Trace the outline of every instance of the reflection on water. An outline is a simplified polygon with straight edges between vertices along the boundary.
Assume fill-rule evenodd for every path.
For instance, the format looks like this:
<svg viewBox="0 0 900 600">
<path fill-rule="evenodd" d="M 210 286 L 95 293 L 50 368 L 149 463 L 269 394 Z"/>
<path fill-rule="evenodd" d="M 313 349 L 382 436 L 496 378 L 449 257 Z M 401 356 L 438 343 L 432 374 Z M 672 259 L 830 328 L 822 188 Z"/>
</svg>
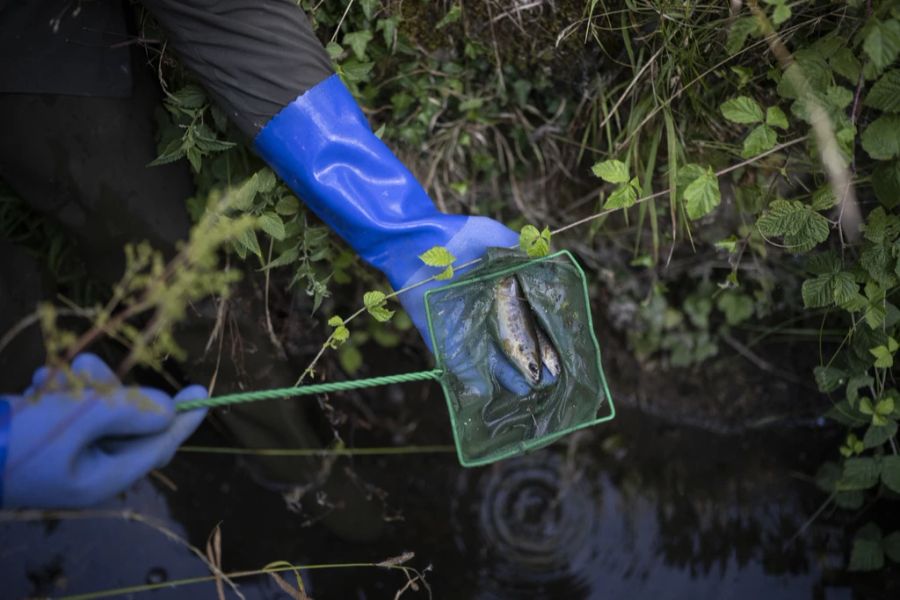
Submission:
<svg viewBox="0 0 900 600">
<path fill-rule="evenodd" d="M 596 541 L 602 538 L 597 516 L 602 510 L 602 498 L 584 478 L 566 480 L 563 462 L 557 453 L 544 452 L 500 463 L 489 470 L 460 472 L 451 510 L 456 544 L 461 554 L 466 555 L 473 549 L 480 549 L 479 596 L 483 598 L 539 597 L 551 591 L 556 597 L 583 598 L 590 586 L 589 575 L 597 566 Z"/>
<path fill-rule="evenodd" d="M 434 566 L 428 578 L 438 600 L 651 598 L 655 600 L 690 598 L 775 599 L 782 598 L 851 598 L 850 588 L 830 584 L 843 561 L 839 530 L 819 521 L 794 538 L 823 497 L 802 474 L 812 472 L 821 457 L 804 455 L 805 448 L 821 446 L 821 432 L 761 433 L 739 437 L 725 437 L 672 426 L 627 411 L 609 427 L 595 429 L 549 449 L 480 469 L 460 469 L 453 456 L 357 458 L 352 463 L 361 480 L 386 491 L 391 515 L 400 515 L 376 544 L 351 544 L 338 538 L 321 522 L 305 528 L 305 519 L 286 510 L 280 496 L 258 488 L 232 458 L 217 456 L 181 456 L 166 472 L 179 487 L 177 493 L 143 483 L 112 505 L 132 507 L 160 518 L 202 548 L 211 529 L 221 521 L 226 570 L 256 568 L 279 559 L 299 564 L 377 560 L 414 550 L 416 567 Z M 205 568 L 196 557 L 147 528 L 121 521 L 63 522 L 48 524 L 0 523 L 0 576 L 6 597 L 83 592 L 205 574 Z M 380 569 L 309 572 L 315 600 L 391 598 L 404 581 L 400 575 Z M 214 587 L 193 586 L 154 591 L 154 598 L 214 597 Z M 280 593 L 270 580 L 256 579 L 241 586 L 249 598 L 279 598 Z M 425 598 L 421 592 L 405 594 L 404 598 Z"/>
</svg>

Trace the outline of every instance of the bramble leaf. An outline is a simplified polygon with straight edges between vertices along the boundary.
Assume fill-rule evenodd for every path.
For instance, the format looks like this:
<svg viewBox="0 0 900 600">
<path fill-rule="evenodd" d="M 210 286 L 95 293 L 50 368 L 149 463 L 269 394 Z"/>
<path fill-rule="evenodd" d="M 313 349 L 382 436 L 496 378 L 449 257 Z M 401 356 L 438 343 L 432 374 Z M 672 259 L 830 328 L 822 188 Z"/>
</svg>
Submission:
<svg viewBox="0 0 900 600">
<path fill-rule="evenodd" d="M 887 72 L 874 84 L 864 100 L 864 105 L 891 113 L 896 113 L 900 112 L 900 70 L 895 69 Z"/>
<path fill-rule="evenodd" d="M 529 257 L 536 258 L 546 256 L 549 252 L 550 247 L 551 233 L 547 226 L 541 231 L 532 225 L 526 225 L 521 229 L 519 241 L 520 249 L 524 251 Z"/>
<path fill-rule="evenodd" d="M 433 267 L 445 267 L 450 265 L 457 259 L 444 246 L 435 246 L 418 256 L 418 257 L 425 265 Z"/>
<path fill-rule="evenodd" d="M 740 96 L 729 100 L 720 105 L 720 110 L 723 116 L 730 121 L 740 124 L 751 124 L 763 121 L 763 111 L 757 102 L 753 99 L 746 96 Z"/>
<path fill-rule="evenodd" d="M 688 217 L 692 219 L 698 219 L 712 212 L 720 203 L 721 195 L 717 177 L 710 166 L 702 175 L 695 179 L 684 189 L 683 196 Z"/>
<path fill-rule="evenodd" d="M 594 175 L 609 183 L 626 183 L 629 179 L 629 174 L 627 166 L 624 162 L 617 160 L 608 160 L 596 163 L 592 167 L 592 171 Z"/>
<path fill-rule="evenodd" d="M 830 232 L 828 220 L 810 207 L 796 200 L 785 200 L 779 199 L 772 202 L 766 211 L 757 221 L 757 226 L 761 234 L 767 238 L 781 236 L 788 250 L 795 252 L 806 252 L 825 240 Z"/>
<path fill-rule="evenodd" d="M 386 301 L 386 297 L 384 293 L 379 291 L 369 291 L 364 294 L 364 304 L 367 310 L 378 322 L 388 322 L 395 313 L 385 307 Z"/>
</svg>

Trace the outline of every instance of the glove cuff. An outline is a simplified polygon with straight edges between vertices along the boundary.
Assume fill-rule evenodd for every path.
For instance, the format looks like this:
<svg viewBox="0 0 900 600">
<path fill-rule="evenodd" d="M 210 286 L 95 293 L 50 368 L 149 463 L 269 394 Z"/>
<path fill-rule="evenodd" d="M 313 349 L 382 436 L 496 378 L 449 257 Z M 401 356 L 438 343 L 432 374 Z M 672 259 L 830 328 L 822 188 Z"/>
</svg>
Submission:
<svg viewBox="0 0 900 600">
<path fill-rule="evenodd" d="M 4 398 L 0 397 L 0 508 L 3 504 L 4 494 L 5 467 L 6 463 L 7 451 L 9 443 L 9 435 L 11 416 L 11 407 L 9 402 Z"/>
<path fill-rule="evenodd" d="M 365 260 L 386 274 L 393 286 L 398 287 L 422 266 L 417 255 L 436 245 L 444 245 L 465 225 L 466 217 L 446 215 L 440 212 L 414 177 L 385 144 L 375 136 L 356 101 L 337 75 L 333 75 L 313 87 L 284 108 L 267 123 L 254 140 L 254 148 L 273 169 L 316 215 L 337 233 Z"/>
</svg>

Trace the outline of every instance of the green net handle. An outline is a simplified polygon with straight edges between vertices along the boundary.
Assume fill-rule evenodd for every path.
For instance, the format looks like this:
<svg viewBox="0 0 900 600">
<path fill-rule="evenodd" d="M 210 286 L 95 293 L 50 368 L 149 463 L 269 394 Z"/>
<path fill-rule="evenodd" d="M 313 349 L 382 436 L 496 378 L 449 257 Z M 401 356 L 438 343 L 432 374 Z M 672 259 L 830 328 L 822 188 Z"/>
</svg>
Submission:
<svg viewBox="0 0 900 600">
<path fill-rule="evenodd" d="M 293 397 L 374 387 L 400 383 L 428 380 L 439 380 L 444 372 L 439 369 L 347 381 L 340 381 L 294 387 L 236 393 L 178 403 L 176 410 L 180 412 L 200 408 L 209 408 L 262 400 Z"/>
</svg>

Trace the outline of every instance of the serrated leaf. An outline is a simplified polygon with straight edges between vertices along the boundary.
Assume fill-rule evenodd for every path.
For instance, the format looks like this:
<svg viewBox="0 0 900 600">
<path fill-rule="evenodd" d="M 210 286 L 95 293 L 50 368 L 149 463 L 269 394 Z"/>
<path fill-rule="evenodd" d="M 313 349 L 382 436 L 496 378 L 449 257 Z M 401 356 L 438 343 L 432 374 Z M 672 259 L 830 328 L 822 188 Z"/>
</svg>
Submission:
<svg viewBox="0 0 900 600">
<path fill-rule="evenodd" d="M 344 324 L 344 320 L 340 317 L 336 315 L 330 318 L 327 322 L 328 325 L 332 327 L 336 327 Z"/>
<path fill-rule="evenodd" d="M 850 273 L 842 272 L 833 276 L 833 300 L 836 305 L 841 306 L 853 300 L 858 295 L 859 287 Z"/>
<path fill-rule="evenodd" d="M 253 254 L 262 259 L 262 255 L 256 234 L 254 230 L 251 229 L 242 231 L 240 235 L 236 238 L 236 242 L 243 248 Z"/>
<path fill-rule="evenodd" d="M 854 538 L 851 551 L 850 561 L 848 567 L 849 571 L 872 571 L 880 569 L 884 566 L 884 554 L 882 546 L 882 536 L 881 531 L 874 523 L 869 523 L 859 530 Z"/>
<path fill-rule="evenodd" d="M 763 111 L 757 102 L 753 99 L 746 96 L 740 96 L 729 100 L 720 105 L 720 110 L 723 116 L 730 121 L 740 124 L 751 124 L 763 121 Z"/>
<path fill-rule="evenodd" d="M 846 46 L 838 49 L 835 54 L 828 60 L 834 72 L 854 83 L 858 81 L 862 66 L 852 50 Z"/>
<path fill-rule="evenodd" d="M 885 160 L 900 156 L 900 115 L 883 115 L 871 123 L 870 123 L 863 133 L 860 140 L 863 148 L 872 158 L 879 160 Z"/>
<path fill-rule="evenodd" d="M 829 86 L 824 96 L 824 99 L 827 105 L 839 110 L 847 108 L 853 100 L 854 94 L 851 90 L 841 86 Z"/>
<path fill-rule="evenodd" d="M 805 280 L 802 285 L 801 290 L 801 294 L 803 302 L 805 308 L 821 308 L 831 306 L 833 302 L 833 294 L 834 288 L 832 275 L 820 275 L 814 278 Z"/>
<path fill-rule="evenodd" d="M 895 69 L 887 72 L 874 84 L 864 100 L 864 105 L 891 113 L 896 113 L 900 112 L 900 70 Z"/>
<path fill-rule="evenodd" d="M 900 51 L 900 22 L 892 19 L 885 21 L 874 19 L 869 23 L 863 44 L 863 49 L 877 69 L 881 70 L 893 63 Z"/>
<path fill-rule="evenodd" d="M 299 253 L 297 247 L 292 247 L 282 253 L 265 266 L 263 270 L 266 270 L 288 265 L 293 263 L 297 260 Z"/>
<path fill-rule="evenodd" d="M 551 233 L 548 227 L 540 231 L 532 225 L 526 225 L 520 230 L 519 243 L 520 249 L 529 256 L 535 258 L 546 256 L 549 252 L 550 247 Z"/>
<path fill-rule="evenodd" d="M 876 196 L 881 204 L 888 208 L 893 208 L 900 203 L 900 159 L 887 162 L 879 162 L 875 167 L 872 173 L 872 186 Z"/>
<path fill-rule="evenodd" d="M 390 320 L 395 313 L 385 307 L 386 301 L 386 297 L 384 293 L 379 291 L 369 291 L 364 294 L 364 304 L 368 312 L 379 322 L 385 322 Z"/>
<path fill-rule="evenodd" d="M 637 199 L 637 193 L 633 186 L 626 183 L 618 186 L 609 196 L 603 206 L 604 210 L 611 210 L 628 208 L 634 205 Z"/>
<path fill-rule="evenodd" d="M 445 267 L 452 264 L 457 259 L 444 246 L 435 246 L 418 256 L 418 257 L 425 265 L 433 267 Z"/>
<path fill-rule="evenodd" d="M 824 393 L 828 393 L 837 389 L 844 383 L 847 374 L 841 369 L 834 367 L 820 365 L 814 368 L 814 378 L 820 392 Z"/>
<path fill-rule="evenodd" d="M 838 490 L 852 490 L 857 489 L 861 490 L 868 489 L 877 485 L 881 471 L 881 464 L 874 458 L 868 457 L 846 459 L 843 466 L 841 477 L 837 484 Z"/>
<path fill-rule="evenodd" d="M 879 426 L 872 424 L 867 430 L 863 439 L 863 444 L 865 448 L 873 448 L 881 446 L 896 434 L 898 428 L 896 422 L 892 421 L 888 421 L 885 425 Z M 882 462 L 882 478 L 884 478 L 884 462 Z"/>
<path fill-rule="evenodd" d="M 259 226 L 262 230 L 273 238 L 279 241 L 285 239 L 285 234 L 284 223 L 278 215 L 272 212 L 266 212 L 259 216 L 258 221 Z"/>
<path fill-rule="evenodd" d="M 720 203 L 721 195 L 717 178 L 712 168 L 708 168 L 703 174 L 695 179 L 684 189 L 683 196 L 685 203 L 685 208 L 689 218 L 698 219 L 712 212 Z"/>
<path fill-rule="evenodd" d="M 592 171 L 594 175 L 610 183 L 624 183 L 629 181 L 629 174 L 627 166 L 624 162 L 617 160 L 609 160 L 596 163 L 592 166 Z"/>
<path fill-rule="evenodd" d="M 777 106 L 772 106 L 767 109 L 765 121 L 768 126 L 784 129 L 788 129 L 789 125 L 786 114 Z"/>
<path fill-rule="evenodd" d="M 195 109 L 203 106 L 206 102 L 206 95 L 203 88 L 195 84 L 187 84 L 174 93 L 168 100 L 173 102 L 183 108 Z"/>
<path fill-rule="evenodd" d="M 830 232 L 828 220 L 808 206 L 796 200 L 789 201 L 779 199 L 772 202 L 764 213 L 757 221 L 757 226 L 761 234 L 767 238 L 781 236 L 787 249 L 794 252 L 804 252 L 809 250 L 826 239 Z"/>
<path fill-rule="evenodd" d="M 769 150 L 774 147 L 777 142 L 777 132 L 766 124 L 756 126 L 744 140 L 741 155 L 745 158 L 750 158 Z"/>
<path fill-rule="evenodd" d="M 439 274 L 433 277 L 436 280 L 448 280 L 452 278 L 454 274 L 454 269 L 452 266 L 448 266 Z"/>
<path fill-rule="evenodd" d="M 349 329 L 343 325 L 338 325 L 332 333 L 332 340 L 338 345 L 344 342 L 349 338 L 350 334 Z"/>
</svg>

